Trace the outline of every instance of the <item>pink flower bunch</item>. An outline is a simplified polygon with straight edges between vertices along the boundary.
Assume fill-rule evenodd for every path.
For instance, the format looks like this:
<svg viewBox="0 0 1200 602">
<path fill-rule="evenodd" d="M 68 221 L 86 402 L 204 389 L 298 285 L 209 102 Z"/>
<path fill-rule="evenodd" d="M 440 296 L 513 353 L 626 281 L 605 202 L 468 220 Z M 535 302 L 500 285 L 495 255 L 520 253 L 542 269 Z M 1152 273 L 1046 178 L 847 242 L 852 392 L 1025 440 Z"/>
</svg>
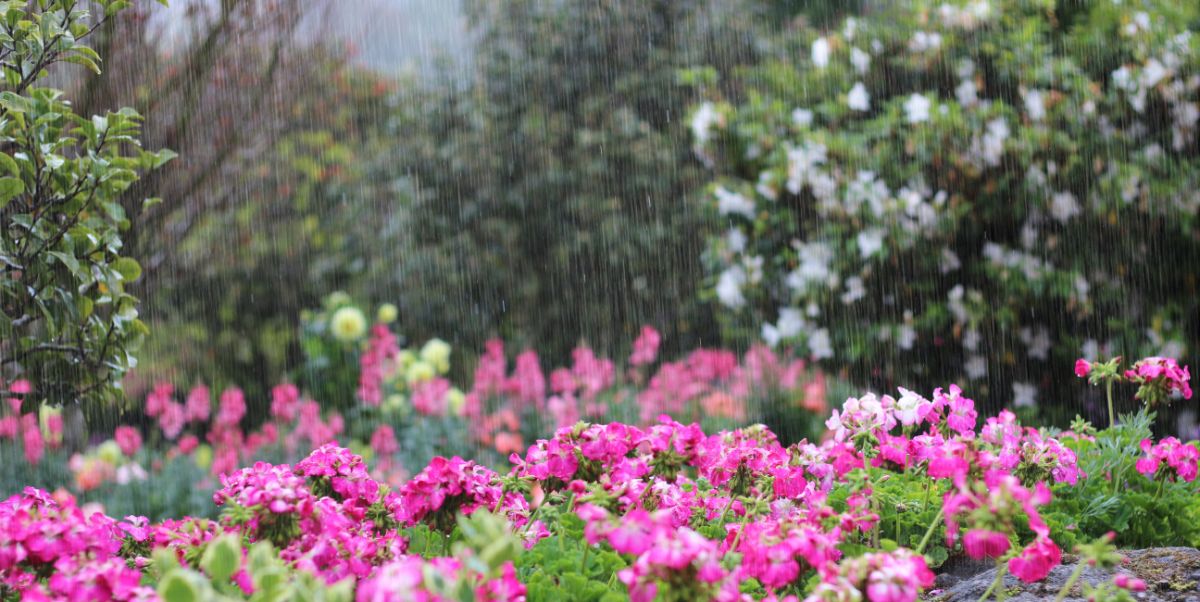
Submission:
<svg viewBox="0 0 1200 602">
<path fill-rule="evenodd" d="M 502 488 L 499 484 L 496 473 L 480 465 L 457 457 L 452 458 L 434 457 L 426 468 L 405 484 L 397 491 L 401 501 L 398 511 L 397 518 L 401 523 L 410 526 L 426 521 L 435 527 L 447 531 L 453 527 L 453 517 L 458 514 L 468 515 L 481 508 L 489 510 L 498 506 L 508 512 L 520 513 L 527 510 L 527 502 L 523 496 L 515 493 L 507 494 L 501 504 Z"/>
<path fill-rule="evenodd" d="M 157 599 L 152 589 L 141 586 L 141 572 L 126 565 L 126 559 L 119 556 L 127 529 L 135 530 L 144 524 L 144 519 L 135 519 L 126 526 L 100 513 L 87 514 L 68 496 L 56 500 L 42 490 L 28 488 L 0 503 L 0 584 L 21 595 L 23 600 L 146 600 Z M 50 575 L 43 583 L 40 576 Z"/>
<path fill-rule="evenodd" d="M 447 396 L 451 388 L 451 384 L 446 378 L 436 377 L 430 380 L 418 382 L 413 387 L 411 399 L 413 407 L 419 414 L 430 416 L 444 416 L 447 412 Z"/>
<path fill-rule="evenodd" d="M 400 351 L 397 339 L 386 324 L 377 324 L 372 327 L 365 351 L 361 354 L 359 382 L 357 395 L 367 406 L 379 406 L 383 399 L 383 384 L 395 371 L 395 359 Z"/>
<path fill-rule="evenodd" d="M 1180 366 L 1175 358 L 1150 357 L 1139 360 L 1125 373 L 1125 379 L 1139 385 L 1139 389 L 1135 397 L 1153 406 L 1160 402 L 1166 401 L 1176 395 L 1186 399 L 1191 399 L 1192 393 L 1190 386 L 1190 372 L 1186 366 Z"/>
<path fill-rule="evenodd" d="M 871 553 L 845 560 L 838 567 L 838 571 L 826 573 L 811 595 L 806 598 L 804 602 L 839 602 L 845 600 L 867 600 L 871 602 L 912 602 L 918 599 L 921 591 L 933 584 L 934 576 L 926 564 L 924 558 L 905 549 L 899 549 L 892 552 Z"/>
<path fill-rule="evenodd" d="M 661 341 L 661 336 L 657 330 L 650 326 L 643 326 L 641 330 L 640 334 L 633 344 L 633 350 L 629 359 L 630 366 L 640 366 L 652 364 L 657 359 L 658 351 Z"/>
<path fill-rule="evenodd" d="M 953 545 L 962 524 L 968 528 L 963 538 L 964 549 L 971 558 L 1000 558 L 1007 554 L 1012 541 L 1016 541 L 1016 519 L 1023 516 L 1036 537 L 1008 562 L 1009 571 L 1025 582 L 1041 581 L 1061 560 L 1061 551 L 1049 536 L 1049 529 L 1036 508 L 1050 502 L 1050 490 L 1040 480 L 1032 490 L 1022 486 L 1018 477 L 1003 471 L 989 471 L 983 481 L 967 481 L 961 478 L 955 489 L 947 493 L 944 500 L 944 507 L 948 545 Z"/>
<path fill-rule="evenodd" d="M 1200 452 L 1195 446 L 1183 443 L 1174 437 L 1167 437 L 1155 444 L 1151 439 L 1141 440 L 1140 447 L 1147 455 L 1136 462 L 1136 470 L 1142 474 L 1152 479 L 1164 478 L 1169 479 L 1178 479 L 1189 483 L 1196 479 L 1198 471 L 1198 460 Z"/>
<path fill-rule="evenodd" d="M 32 465 L 37 465 L 44 455 L 47 445 L 54 450 L 61 445 L 63 424 L 61 414 L 52 414 L 48 416 L 46 432 L 43 432 L 37 413 L 20 413 L 23 402 L 19 396 L 27 395 L 32 392 L 32 386 L 27 380 L 15 380 L 8 391 L 11 396 L 5 400 L 9 413 L 0 416 L 0 439 L 17 439 L 22 442 L 24 454 L 27 462 Z M 3 406 L 0 406 L 0 413 L 3 413 Z"/>
<path fill-rule="evenodd" d="M 980 432 L 980 440 L 987 444 L 980 463 L 986 468 L 997 468 L 1018 474 L 1026 484 L 1031 484 L 1049 477 L 1059 483 L 1075 484 L 1083 474 L 1078 465 L 1076 454 L 1057 439 L 1045 436 L 1039 430 L 1018 425 L 1014 413 L 1003 409 L 997 417 L 988 418 Z"/>
<path fill-rule="evenodd" d="M 123 454 L 131 457 L 141 448 L 142 442 L 142 438 L 140 432 L 135 428 L 127 425 L 117 426 L 114 435 L 114 439 Z"/>
</svg>

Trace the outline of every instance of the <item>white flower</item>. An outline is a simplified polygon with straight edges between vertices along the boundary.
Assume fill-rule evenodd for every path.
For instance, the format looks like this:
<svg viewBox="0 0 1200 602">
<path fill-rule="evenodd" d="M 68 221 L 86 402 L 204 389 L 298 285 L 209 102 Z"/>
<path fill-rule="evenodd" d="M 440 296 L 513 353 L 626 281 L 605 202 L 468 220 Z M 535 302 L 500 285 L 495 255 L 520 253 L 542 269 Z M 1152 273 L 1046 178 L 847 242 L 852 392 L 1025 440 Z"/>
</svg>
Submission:
<svg viewBox="0 0 1200 602">
<path fill-rule="evenodd" d="M 1040 121 L 1045 118 L 1046 112 L 1041 90 L 1027 90 L 1022 93 L 1025 111 L 1032 121 Z"/>
<path fill-rule="evenodd" d="M 744 269 L 739 265 L 734 265 L 723 271 L 720 276 L 716 288 L 716 293 L 720 302 L 729 308 L 736 309 L 745 305 L 746 301 L 742 293 L 741 287 L 746 283 L 746 275 Z"/>
<path fill-rule="evenodd" d="M 802 146 L 787 148 L 788 170 L 788 179 L 786 185 L 787 189 L 794 194 L 799 194 L 803 188 L 817 172 L 817 167 L 826 161 L 827 153 L 827 148 L 823 144 L 805 142 Z"/>
<path fill-rule="evenodd" d="M 860 74 L 865 74 L 868 70 L 870 65 L 871 59 L 870 55 L 866 52 L 856 47 L 852 48 L 850 57 L 851 63 L 855 69 Z"/>
<path fill-rule="evenodd" d="M 857 20 L 852 17 L 846 19 L 843 31 L 843 35 L 848 41 L 853 39 L 857 31 Z"/>
<path fill-rule="evenodd" d="M 862 82 L 857 82 L 850 91 L 848 97 L 848 105 L 850 109 L 857 111 L 868 111 L 870 107 L 870 100 L 869 95 L 865 86 Z"/>
<path fill-rule="evenodd" d="M 943 248 L 939 267 L 941 272 L 944 274 L 960 269 L 962 264 L 960 259 L 954 251 L 948 248 Z"/>
<path fill-rule="evenodd" d="M 960 105 L 967 107 L 973 106 L 978 103 L 977 87 L 974 81 L 970 79 L 963 79 L 959 85 L 955 89 L 956 98 Z"/>
<path fill-rule="evenodd" d="M 860 276 L 853 276 L 846 279 L 845 284 L 846 290 L 841 297 L 842 304 L 849 305 L 866 296 L 864 281 Z"/>
<path fill-rule="evenodd" d="M 833 257 L 832 249 L 826 244 L 821 242 L 814 243 L 798 243 L 797 247 L 800 263 L 788 276 L 786 282 L 788 286 L 798 293 L 803 293 L 810 283 L 820 283 L 829 280 L 831 275 L 829 265 Z"/>
<path fill-rule="evenodd" d="M 921 396 L 909 390 L 900 387 L 899 390 L 901 394 L 900 398 L 895 401 L 895 408 L 894 413 L 897 420 L 904 426 L 910 426 L 917 423 L 920 418 L 919 411 L 922 406 L 926 406 L 931 403 Z"/>
<path fill-rule="evenodd" d="M 915 344 L 917 336 L 915 328 L 908 324 L 904 324 L 899 327 L 896 340 L 897 344 L 902 350 L 911 350 Z"/>
<path fill-rule="evenodd" d="M 1065 223 L 1081 212 L 1080 207 L 1076 199 L 1072 193 L 1068 191 L 1062 191 L 1054 194 L 1051 199 L 1050 206 L 1050 212 L 1053 217 L 1061 223 Z"/>
<path fill-rule="evenodd" d="M 815 359 L 832 358 L 834 354 L 832 347 L 831 339 L 827 329 L 821 328 L 812 332 L 808 338 L 807 344 L 810 352 Z"/>
<path fill-rule="evenodd" d="M 709 102 L 703 102 L 693 115 L 691 121 L 690 125 L 696 146 L 702 146 L 710 139 L 710 132 L 713 126 L 723 124 L 723 117 L 716 109 L 713 103 Z"/>
<path fill-rule="evenodd" d="M 1145 65 L 1141 73 L 1140 82 L 1143 88 L 1152 88 L 1168 75 L 1168 71 L 1160 61 L 1155 58 L 1151 58 Z"/>
<path fill-rule="evenodd" d="M 778 199 L 778 189 L 773 181 L 773 176 L 770 171 L 764 170 L 760 175 L 755 187 L 756 192 L 761 196 L 769 200 L 774 201 Z"/>
<path fill-rule="evenodd" d="M 969 379 L 976 380 L 985 377 L 988 372 L 988 366 L 985 358 L 980 355 L 971 355 L 964 367 Z"/>
<path fill-rule="evenodd" d="M 780 335 L 784 338 L 788 338 L 796 336 L 800 334 L 806 326 L 806 322 L 801 312 L 798 308 L 790 307 L 780 309 L 779 319 L 777 325 Z"/>
<path fill-rule="evenodd" d="M 867 259 L 882 250 L 885 233 L 883 229 L 879 228 L 871 228 L 862 231 L 857 235 L 856 240 L 862 258 Z"/>
<path fill-rule="evenodd" d="M 814 117 L 813 111 L 801 108 L 795 108 L 791 115 L 793 122 L 800 127 L 807 128 L 811 125 Z"/>
<path fill-rule="evenodd" d="M 939 48 L 941 44 L 942 40 L 940 33 L 934 32 L 929 32 L 919 31 L 915 33 L 909 45 L 910 49 L 915 52 L 925 52 Z"/>
<path fill-rule="evenodd" d="M 921 123 L 929 120 L 930 116 L 931 101 L 924 95 L 914 93 L 910 97 L 904 104 L 907 121 L 910 123 Z"/>
<path fill-rule="evenodd" d="M 330 319 L 330 331 L 334 338 L 343 342 L 349 342 L 357 340 L 365 334 L 367 329 L 366 319 L 362 311 L 352 306 L 345 306 L 334 312 Z"/>
<path fill-rule="evenodd" d="M 728 190 L 722 187 L 718 187 L 714 193 L 718 201 L 718 210 L 721 215 L 738 214 L 752 220 L 754 219 L 755 205 L 753 201 L 740 194 Z"/>
<path fill-rule="evenodd" d="M 761 328 L 761 336 L 768 346 L 772 348 L 776 347 L 782 338 L 777 328 L 773 325 L 769 323 L 764 323 Z"/>
<path fill-rule="evenodd" d="M 984 159 L 989 165 L 998 166 L 1003 155 L 1004 148 L 1004 144 L 1011 133 L 1004 118 L 997 118 L 988 122 L 987 126 L 987 130 L 983 137 L 982 151 L 982 155 Z"/>
<path fill-rule="evenodd" d="M 740 228 L 734 227 L 729 230 L 726 237 L 727 245 L 730 251 L 734 253 L 741 253 L 745 248 L 747 241 L 747 237 Z"/>
<path fill-rule="evenodd" d="M 1037 396 L 1037 387 L 1031 383 L 1019 382 L 1013 382 L 1013 393 L 1014 397 L 1013 404 L 1016 407 L 1032 407 L 1036 406 Z"/>
<path fill-rule="evenodd" d="M 820 69 L 824 69 L 829 63 L 830 49 L 827 38 L 822 37 L 817 39 L 812 43 L 811 50 L 811 59 L 815 66 Z"/>
</svg>

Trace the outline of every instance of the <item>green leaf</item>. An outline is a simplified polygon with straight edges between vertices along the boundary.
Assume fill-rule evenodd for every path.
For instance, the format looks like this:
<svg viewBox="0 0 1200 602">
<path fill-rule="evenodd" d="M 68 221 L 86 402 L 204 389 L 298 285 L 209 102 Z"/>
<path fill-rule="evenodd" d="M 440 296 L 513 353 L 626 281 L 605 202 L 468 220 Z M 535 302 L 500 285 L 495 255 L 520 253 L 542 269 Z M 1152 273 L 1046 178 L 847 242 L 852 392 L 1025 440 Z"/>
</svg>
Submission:
<svg viewBox="0 0 1200 602">
<path fill-rule="evenodd" d="M 227 583 L 240 566 L 241 556 L 241 547 L 236 537 L 232 535 L 227 535 L 214 540 L 208 544 L 200 561 L 200 566 L 210 577 L 214 583 Z"/>
<path fill-rule="evenodd" d="M 11 155 L 4 153 L 0 153 L 0 167 L 7 171 L 10 176 L 17 177 L 21 176 L 19 166 Z"/>
<path fill-rule="evenodd" d="M 127 282 L 132 282 L 140 278 L 142 271 L 140 264 L 135 260 L 129 257 L 121 257 L 112 264 L 113 269 L 122 275 L 123 279 Z"/>
<path fill-rule="evenodd" d="M 165 576 L 159 583 L 157 592 L 164 602 L 202 602 L 202 593 L 194 580 L 187 578 L 186 573 L 179 571 L 173 571 Z"/>
<path fill-rule="evenodd" d="M 5 207 L 11 200 L 25 191 L 24 183 L 20 179 L 10 176 L 0 177 L 0 208 Z"/>
</svg>

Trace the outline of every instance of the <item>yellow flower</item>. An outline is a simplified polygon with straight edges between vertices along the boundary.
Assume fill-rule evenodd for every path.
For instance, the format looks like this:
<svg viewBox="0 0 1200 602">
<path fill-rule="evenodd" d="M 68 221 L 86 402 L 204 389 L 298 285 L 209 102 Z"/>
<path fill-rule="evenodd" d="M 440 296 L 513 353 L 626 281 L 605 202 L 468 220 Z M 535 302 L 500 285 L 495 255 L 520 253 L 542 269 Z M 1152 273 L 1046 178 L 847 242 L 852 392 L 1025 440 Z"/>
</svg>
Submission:
<svg viewBox="0 0 1200 602">
<path fill-rule="evenodd" d="M 205 444 L 198 445 L 193 453 L 193 458 L 196 465 L 200 468 L 206 470 L 210 468 L 213 460 L 213 452 L 211 447 Z"/>
<path fill-rule="evenodd" d="M 383 408 L 385 412 L 403 415 L 407 413 L 408 405 L 406 398 L 402 395 L 398 394 L 393 394 L 384 399 Z"/>
<path fill-rule="evenodd" d="M 361 310 L 352 306 L 339 308 L 332 316 L 330 322 L 330 329 L 335 339 L 344 342 L 350 342 L 358 340 L 366 333 L 367 327 L 366 319 Z"/>
<path fill-rule="evenodd" d="M 447 393 L 446 398 L 447 406 L 450 412 L 454 415 L 461 415 L 465 404 L 465 396 L 463 392 L 457 388 L 453 388 Z"/>
<path fill-rule="evenodd" d="M 395 321 L 398 317 L 398 310 L 396 306 L 389 303 L 387 303 L 380 306 L 377 311 L 377 321 L 385 324 L 389 324 Z"/>
<path fill-rule="evenodd" d="M 123 457 L 123 453 L 118 445 L 115 441 L 110 439 L 99 445 L 96 450 L 96 456 L 105 462 L 114 466 L 118 464 Z"/>
<path fill-rule="evenodd" d="M 428 341 L 421 349 L 420 355 L 423 360 L 431 364 L 437 369 L 438 373 L 445 374 L 449 369 L 450 365 L 451 345 L 440 339 L 435 338 Z"/>
<path fill-rule="evenodd" d="M 431 380 L 436 374 L 434 366 L 424 361 L 417 361 L 407 369 L 405 377 L 408 384 L 412 385 L 416 383 Z"/>
</svg>

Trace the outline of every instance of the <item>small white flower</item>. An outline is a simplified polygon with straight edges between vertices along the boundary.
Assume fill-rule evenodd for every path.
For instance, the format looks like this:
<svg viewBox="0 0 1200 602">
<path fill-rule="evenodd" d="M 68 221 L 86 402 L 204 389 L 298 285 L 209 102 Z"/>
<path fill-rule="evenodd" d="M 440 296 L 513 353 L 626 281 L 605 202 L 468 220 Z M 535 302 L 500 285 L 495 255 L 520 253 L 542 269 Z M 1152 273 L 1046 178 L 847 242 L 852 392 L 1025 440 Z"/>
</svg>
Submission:
<svg viewBox="0 0 1200 602">
<path fill-rule="evenodd" d="M 827 329 L 822 328 L 814 331 L 810 334 L 807 343 L 810 352 L 815 359 L 833 358 L 834 354 L 830 335 Z"/>
<path fill-rule="evenodd" d="M 741 253 L 746 248 L 747 238 L 743 231 L 739 228 L 735 227 L 730 229 L 727 233 L 726 239 L 729 250 L 734 253 Z"/>
<path fill-rule="evenodd" d="M 1023 101 L 1026 113 L 1032 121 L 1040 121 L 1045 118 L 1046 112 L 1041 90 L 1034 90 L 1027 90 L 1022 93 Z"/>
<path fill-rule="evenodd" d="M 1013 389 L 1014 399 L 1012 404 L 1016 407 L 1032 407 L 1036 406 L 1037 396 L 1037 387 L 1031 383 L 1019 382 L 1013 382 Z"/>
<path fill-rule="evenodd" d="M 817 39 L 812 43 L 811 50 L 811 59 L 814 65 L 820 69 L 824 69 L 829 64 L 830 50 L 829 42 L 826 38 L 822 37 Z"/>
<path fill-rule="evenodd" d="M 904 350 L 911 350 L 915 344 L 917 336 L 915 329 L 910 324 L 904 324 L 899 327 L 896 340 L 898 346 Z"/>
<path fill-rule="evenodd" d="M 857 111 L 868 111 L 870 107 L 870 98 L 865 85 L 861 82 L 857 82 L 850 91 L 848 97 L 848 105 L 850 109 Z"/>
<path fill-rule="evenodd" d="M 723 123 L 723 117 L 716 109 L 715 105 L 710 102 L 703 102 L 693 115 L 691 121 L 690 125 L 696 146 L 702 146 L 710 139 L 712 127 Z"/>
<path fill-rule="evenodd" d="M 801 108 L 795 108 L 791 115 L 793 122 L 800 127 L 807 128 L 812 124 L 814 116 L 813 111 Z"/>
<path fill-rule="evenodd" d="M 720 302 L 727 307 L 734 309 L 740 308 L 746 304 L 741 288 L 746 283 L 746 275 L 742 267 L 737 264 L 721 272 L 716 288 L 716 293 Z"/>
<path fill-rule="evenodd" d="M 963 79 L 959 85 L 955 89 L 955 96 L 960 105 L 967 107 L 975 106 L 978 102 L 977 86 L 974 81 L 970 79 Z"/>
<path fill-rule="evenodd" d="M 728 190 L 722 187 L 718 187 L 714 193 L 718 201 L 718 210 L 721 215 L 737 214 L 753 220 L 755 216 L 755 205 L 753 201 L 742 195 Z"/>
<path fill-rule="evenodd" d="M 988 367 L 986 359 L 980 355 L 971 355 L 964 367 L 969 379 L 976 380 L 985 377 L 988 372 Z"/>
<path fill-rule="evenodd" d="M 924 95 L 913 93 L 904 104 L 904 108 L 906 113 L 906 118 L 909 123 L 921 123 L 929 120 L 930 116 L 931 101 Z"/>
<path fill-rule="evenodd" d="M 866 52 L 856 47 L 852 48 L 850 57 L 851 63 L 856 71 L 860 74 L 865 74 L 868 70 L 870 65 L 871 59 L 870 55 Z"/>
<path fill-rule="evenodd" d="M 867 259 L 882 250 L 885 233 L 883 229 L 879 228 L 871 228 L 862 231 L 857 235 L 856 240 L 862 258 Z"/>
<path fill-rule="evenodd" d="M 787 148 L 788 170 L 788 179 L 786 185 L 787 189 L 794 194 L 799 194 L 805 186 L 817 172 L 817 167 L 825 163 L 827 156 L 827 150 L 824 145 L 817 143 L 805 143 L 800 146 Z"/>
<path fill-rule="evenodd" d="M 866 296 L 864 281 L 860 276 L 853 276 L 846 279 L 845 285 L 846 290 L 841 297 L 842 304 L 849 305 Z"/>
<path fill-rule="evenodd" d="M 1079 204 L 1073 194 L 1070 191 L 1056 192 L 1051 198 L 1050 207 L 1050 212 L 1053 217 L 1061 223 L 1065 223 L 1081 212 Z"/>
<path fill-rule="evenodd" d="M 781 308 L 777 327 L 782 338 L 789 338 L 799 335 L 807 325 L 802 313 L 798 308 L 792 307 Z"/>
</svg>

